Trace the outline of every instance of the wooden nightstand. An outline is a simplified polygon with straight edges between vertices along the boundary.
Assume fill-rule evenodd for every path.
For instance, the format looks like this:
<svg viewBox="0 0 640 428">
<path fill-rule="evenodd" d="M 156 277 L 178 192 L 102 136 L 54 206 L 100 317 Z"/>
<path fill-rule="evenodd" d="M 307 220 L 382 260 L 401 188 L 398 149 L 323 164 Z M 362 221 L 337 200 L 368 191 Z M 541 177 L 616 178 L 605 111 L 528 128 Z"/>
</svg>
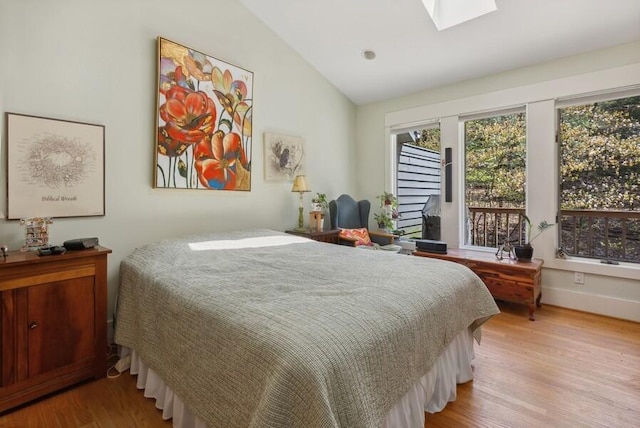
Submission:
<svg viewBox="0 0 640 428">
<path fill-rule="evenodd" d="M 319 231 L 306 229 L 300 230 L 292 229 L 294 230 L 287 230 L 286 233 L 293 234 L 298 236 L 302 236 L 316 241 L 337 244 L 339 243 L 339 230 L 336 229 L 334 230 Z"/>
<path fill-rule="evenodd" d="M 112 250 L 101 247 L 79 251 L 69 251 L 61 255 L 38 256 L 36 252 L 9 252 L 6 259 L 0 258 L 0 337 L 2 368 L 0 375 L 0 412 L 87 379 L 97 379 L 106 376 L 107 330 L 107 256 Z"/>
<path fill-rule="evenodd" d="M 442 254 L 419 251 L 414 251 L 413 255 L 441 259 L 463 264 L 468 267 L 481 278 L 495 299 L 528 304 L 530 320 L 535 320 L 534 313 L 536 306 L 540 308 L 541 290 L 541 269 L 544 261 L 535 258 L 530 262 L 520 262 L 509 259 L 498 260 L 492 253 L 459 249 L 449 249 L 447 254 Z"/>
</svg>

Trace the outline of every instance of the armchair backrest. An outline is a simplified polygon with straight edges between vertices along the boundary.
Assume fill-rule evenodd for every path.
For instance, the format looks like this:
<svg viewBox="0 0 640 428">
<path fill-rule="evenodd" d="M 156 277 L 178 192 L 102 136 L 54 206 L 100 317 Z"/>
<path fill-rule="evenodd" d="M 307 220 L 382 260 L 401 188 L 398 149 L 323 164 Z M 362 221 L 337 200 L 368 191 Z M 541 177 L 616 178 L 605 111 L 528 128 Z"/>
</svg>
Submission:
<svg viewBox="0 0 640 428">
<path fill-rule="evenodd" d="M 368 220 L 370 209 L 370 202 L 366 200 L 355 201 L 351 196 L 343 194 L 335 200 L 330 201 L 329 206 L 331 229 L 341 228 L 345 229 L 368 228 Z"/>
</svg>

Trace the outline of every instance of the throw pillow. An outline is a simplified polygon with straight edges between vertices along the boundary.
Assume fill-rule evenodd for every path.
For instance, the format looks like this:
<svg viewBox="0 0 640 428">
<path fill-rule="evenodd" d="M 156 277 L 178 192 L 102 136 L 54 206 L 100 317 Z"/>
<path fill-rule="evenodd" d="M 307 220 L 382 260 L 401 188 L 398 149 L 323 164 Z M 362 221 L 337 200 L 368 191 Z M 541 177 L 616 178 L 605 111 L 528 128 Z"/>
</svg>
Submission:
<svg viewBox="0 0 640 428">
<path fill-rule="evenodd" d="M 373 245 L 366 228 L 360 228 L 356 229 L 341 229 L 338 235 L 342 238 L 357 239 L 356 246 L 364 245 L 369 246 Z"/>
</svg>

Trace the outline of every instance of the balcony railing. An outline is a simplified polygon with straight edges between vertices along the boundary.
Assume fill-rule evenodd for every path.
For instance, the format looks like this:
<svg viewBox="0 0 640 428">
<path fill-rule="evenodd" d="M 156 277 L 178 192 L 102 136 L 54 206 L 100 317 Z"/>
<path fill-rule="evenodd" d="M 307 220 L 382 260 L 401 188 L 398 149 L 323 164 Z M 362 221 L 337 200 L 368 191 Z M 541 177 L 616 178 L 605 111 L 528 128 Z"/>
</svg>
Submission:
<svg viewBox="0 0 640 428">
<path fill-rule="evenodd" d="M 607 260 L 640 263 L 640 211 L 562 210 L 561 215 L 560 247 L 569 255 Z M 468 241 L 473 245 L 491 247 L 497 247 L 507 241 L 513 244 L 520 244 L 524 242 L 526 225 L 523 221 L 524 209 L 512 208 L 489 208 L 469 207 Z"/>
</svg>

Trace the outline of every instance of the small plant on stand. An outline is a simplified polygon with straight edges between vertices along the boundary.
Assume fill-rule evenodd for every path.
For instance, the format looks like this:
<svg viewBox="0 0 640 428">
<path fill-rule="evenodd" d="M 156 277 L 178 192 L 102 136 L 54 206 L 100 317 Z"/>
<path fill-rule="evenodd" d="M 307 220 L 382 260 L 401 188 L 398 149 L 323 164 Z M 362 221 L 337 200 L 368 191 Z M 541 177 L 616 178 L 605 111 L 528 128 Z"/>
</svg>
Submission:
<svg viewBox="0 0 640 428">
<path fill-rule="evenodd" d="M 314 229 L 318 231 L 322 231 L 324 227 L 324 222 L 325 212 L 328 207 L 328 203 L 326 198 L 326 194 L 322 193 L 317 193 L 315 197 L 312 198 L 312 204 L 310 216 L 310 229 Z"/>
<path fill-rule="evenodd" d="M 317 193 L 315 197 L 312 198 L 312 207 L 311 211 L 322 212 L 323 212 L 328 208 L 328 204 L 326 196 L 326 194 L 322 193 Z"/>
</svg>

